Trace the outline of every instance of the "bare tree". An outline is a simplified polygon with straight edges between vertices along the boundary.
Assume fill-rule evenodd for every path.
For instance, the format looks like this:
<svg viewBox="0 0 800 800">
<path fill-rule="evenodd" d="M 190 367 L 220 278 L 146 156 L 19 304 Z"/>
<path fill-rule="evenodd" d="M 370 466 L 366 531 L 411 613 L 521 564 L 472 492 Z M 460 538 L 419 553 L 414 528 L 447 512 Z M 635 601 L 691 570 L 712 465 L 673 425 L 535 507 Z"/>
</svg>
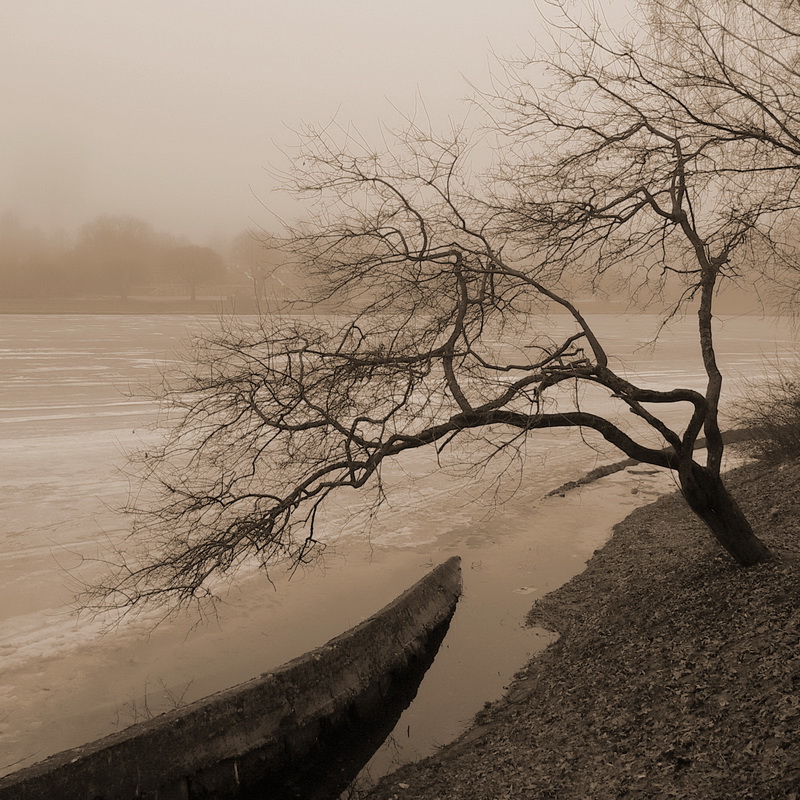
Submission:
<svg viewBox="0 0 800 800">
<path fill-rule="evenodd" d="M 198 287 L 223 280 L 226 272 L 224 263 L 221 256 L 212 248 L 189 244 L 173 247 L 164 254 L 162 260 L 162 266 L 166 274 L 186 285 L 190 293 L 190 298 L 193 303 L 196 299 Z"/>
<path fill-rule="evenodd" d="M 91 283 L 100 288 L 110 287 L 125 301 L 132 286 L 148 280 L 156 260 L 160 244 L 158 235 L 149 224 L 136 217 L 123 215 L 102 215 L 85 224 L 80 230 L 73 256 L 74 260 L 90 270 Z"/>
<path fill-rule="evenodd" d="M 230 248 L 232 262 L 251 282 L 256 305 L 263 311 L 284 305 L 302 295 L 302 286 L 298 285 L 297 276 L 289 273 L 285 264 L 286 256 L 283 251 L 284 243 L 279 237 L 264 230 L 243 230 L 232 239 Z"/>
<path fill-rule="evenodd" d="M 25 225 L 13 212 L 0 213 L 0 292 L 6 298 L 54 296 L 75 291 L 77 283 L 65 268 L 64 257 L 67 248 L 57 235 L 48 235 L 36 228 Z"/>
<path fill-rule="evenodd" d="M 213 591 L 214 579 L 255 556 L 264 565 L 309 559 L 321 542 L 315 519 L 333 493 L 379 484 L 384 466 L 410 450 L 444 448 L 455 440 L 480 436 L 493 455 L 524 446 L 538 430 L 575 427 L 594 431 L 628 456 L 675 472 L 687 503 L 736 562 L 750 566 L 770 556 L 720 477 L 723 447 L 718 418 L 722 379 L 714 351 L 713 302 L 719 284 L 753 269 L 753 254 L 778 258 L 792 250 L 780 227 L 795 211 L 796 162 L 793 115 L 798 112 L 793 34 L 788 27 L 778 56 L 757 40 L 754 25 L 783 26 L 782 18 L 748 2 L 701 5 L 688 0 L 653 0 L 644 21 L 628 40 L 604 36 L 594 21 L 560 16 L 561 50 L 546 63 L 550 82 L 540 86 L 526 80 L 533 62 L 509 66 L 489 99 L 497 164 L 487 179 L 469 172 L 470 146 L 459 130 L 440 140 L 411 126 L 378 154 L 343 133 L 340 142 L 329 130 L 308 132 L 290 184 L 309 201 L 313 217 L 290 232 L 294 257 L 313 271 L 322 288 L 318 299 L 335 300 L 350 312 L 326 320 L 262 318 L 250 326 L 230 326 L 197 342 L 194 357 L 163 392 L 172 414 L 161 449 L 146 453 L 141 463 L 157 495 L 135 509 L 133 541 L 138 543 L 97 592 L 103 603 L 126 608 L 153 597 L 190 601 Z M 621 268 L 629 278 L 657 288 L 668 274 L 683 282 L 676 308 L 693 306 L 707 383 L 704 393 L 683 387 L 665 391 L 636 385 L 613 368 L 610 354 L 568 294 L 576 273 L 596 277 Z M 749 58 L 726 43 L 741 28 L 756 72 L 773 63 L 789 86 L 781 89 L 766 75 L 754 89 L 734 66 Z M 630 426 L 592 410 L 581 386 L 597 388 L 629 412 Z M 549 311 L 565 313 L 572 322 L 566 334 L 544 333 L 533 322 Z M 664 410 L 677 406 L 690 411 L 682 428 L 670 424 Z M 694 456 L 701 433 L 708 443 L 704 459 Z"/>
</svg>

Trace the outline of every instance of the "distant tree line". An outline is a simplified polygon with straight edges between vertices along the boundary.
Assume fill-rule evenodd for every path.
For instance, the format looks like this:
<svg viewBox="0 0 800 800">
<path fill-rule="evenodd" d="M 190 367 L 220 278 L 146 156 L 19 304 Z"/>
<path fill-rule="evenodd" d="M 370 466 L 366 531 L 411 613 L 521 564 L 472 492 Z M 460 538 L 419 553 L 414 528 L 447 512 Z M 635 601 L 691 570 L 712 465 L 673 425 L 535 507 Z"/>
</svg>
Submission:
<svg viewBox="0 0 800 800">
<path fill-rule="evenodd" d="M 15 213 L 0 214 L 0 296 L 7 298 L 54 298 L 88 296 L 114 296 L 124 301 L 134 295 L 183 295 L 195 300 L 203 287 L 226 286 L 229 290 L 248 294 L 258 301 L 264 300 L 292 283 L 292 279 L 275 275 L 281 265 L 280 252 L 275 242 L 245 231 L 214 248 L 187 242 L 155 228 L 137 217 L 126 215 L 101 215 L 83 225 L 74 237 L 50 233 L 26 224 Z"/>
</svg>

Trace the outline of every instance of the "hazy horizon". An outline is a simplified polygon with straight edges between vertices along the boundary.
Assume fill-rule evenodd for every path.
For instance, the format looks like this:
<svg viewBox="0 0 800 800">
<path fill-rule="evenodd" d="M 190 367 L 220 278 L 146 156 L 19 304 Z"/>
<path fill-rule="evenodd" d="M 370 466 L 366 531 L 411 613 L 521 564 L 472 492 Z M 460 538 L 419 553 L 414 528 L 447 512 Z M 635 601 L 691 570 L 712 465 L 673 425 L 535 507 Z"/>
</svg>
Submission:
<svg viewBox="0 0 800 800">
<path fill-rule="evenodd" d="M 12 211 L 28 224 L 68 233 L 100 214 L 133 215 L 175 235 L 203 243 L 250 226 L 271 226 L 272 218 L 265 205 L 281 214 L 292 214 L 291 202 L 273 192 L 275 182 L 266 169 L 285 163 L 282 153 L 296 142 L 296 130 L 306 123 L 354 125 L 370 136 L 379 121 L 398 123 L 401 114 L 426 113 L 437 127 L 468 114 L 469 83 L 488 87 L 492 51 L 506 56 L 533 51 L 533 38 L 541 19 L 532 0 L 507 0 L 499 7 L 476 2 L 427 4 L 417 0 L 400 5 L 349 0 L 334 4 L 310 0 L 287 5 L 238 0 L 224 5 L 206 0 L 176 0 L 168 5 L 150 0 L 109 4 L 96 0 L 33 0 L 3 11 L 0 62 L 3 71 L 0 176 L 0 213 Z"/>
</svg>

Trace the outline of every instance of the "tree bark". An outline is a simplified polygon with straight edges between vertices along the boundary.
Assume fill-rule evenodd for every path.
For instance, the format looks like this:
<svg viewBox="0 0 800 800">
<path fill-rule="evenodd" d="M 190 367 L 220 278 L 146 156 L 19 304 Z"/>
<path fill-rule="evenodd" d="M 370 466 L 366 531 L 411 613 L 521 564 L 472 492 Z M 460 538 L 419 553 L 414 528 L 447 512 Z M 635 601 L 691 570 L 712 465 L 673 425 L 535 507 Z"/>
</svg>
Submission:
<svg viewBox="0 0 800 800">
<path fill-rule="evenodd" d="M 766 545 L 757 537 L 747 519 L 736 501 L 725 486 L 719 474 L 692 461 L 679 471 L 681 490 L 686 502 L 692 510 L 709 528 L 718 542 L 740 565 L 749 566 L 765 561 L 770 558 L 770 552 Z"/>
</svg>

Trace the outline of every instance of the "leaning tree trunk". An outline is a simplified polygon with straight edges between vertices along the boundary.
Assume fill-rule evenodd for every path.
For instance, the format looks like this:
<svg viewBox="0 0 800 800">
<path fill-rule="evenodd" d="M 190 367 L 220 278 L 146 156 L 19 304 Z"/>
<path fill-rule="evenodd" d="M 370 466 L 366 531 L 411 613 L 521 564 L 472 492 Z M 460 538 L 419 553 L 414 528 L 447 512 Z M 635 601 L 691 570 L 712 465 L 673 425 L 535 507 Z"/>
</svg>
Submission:
<svg viewBox="0 0 800 800">
<path fill-rule="evenodd" d="M 766 560 L 770 557 L 770 550 L 755 534 L 750 524 L 736 501 L 725 486 L 719 474 L 694 462 L 690 463 L 680 470 L 680 483 L 682 493 L 688 505 L 697 516 L 704 521 L 720 545 L 741 565 L 750 566 Z"/>
</svg>

